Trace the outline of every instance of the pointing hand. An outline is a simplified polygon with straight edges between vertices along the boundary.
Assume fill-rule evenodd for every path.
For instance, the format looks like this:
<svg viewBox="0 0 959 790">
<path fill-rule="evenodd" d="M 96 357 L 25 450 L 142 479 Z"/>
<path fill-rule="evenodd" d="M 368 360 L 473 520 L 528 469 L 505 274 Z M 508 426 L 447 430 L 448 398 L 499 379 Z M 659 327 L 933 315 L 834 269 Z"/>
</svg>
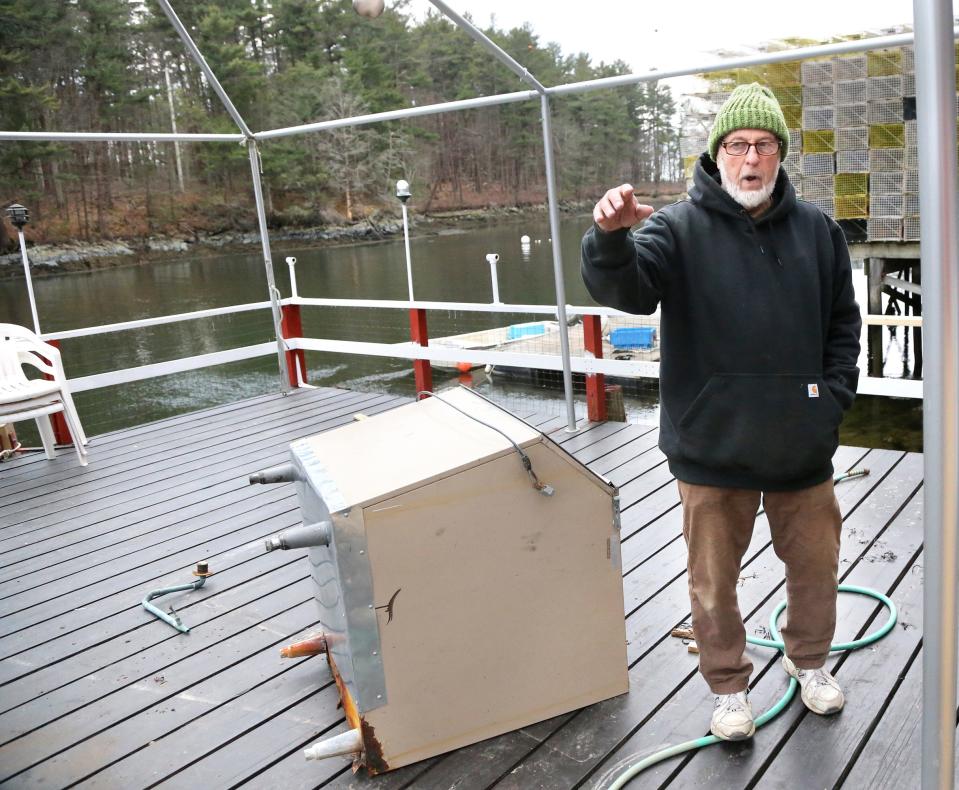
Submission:
<svg viewBox="0 0 959 790">
<path fill-rule="evenodd" d="M 624 184 L 618 187 L 608 190 L 595 206 L 593 212 L 593 218 L 596 224 L 603 230 L 608 232 L 624 228 L 628 228 L 650 216 L 655 211 L 652 206 L 639 203 L 634 194 L 634 187 L 629 184 Z"/>
</svg>

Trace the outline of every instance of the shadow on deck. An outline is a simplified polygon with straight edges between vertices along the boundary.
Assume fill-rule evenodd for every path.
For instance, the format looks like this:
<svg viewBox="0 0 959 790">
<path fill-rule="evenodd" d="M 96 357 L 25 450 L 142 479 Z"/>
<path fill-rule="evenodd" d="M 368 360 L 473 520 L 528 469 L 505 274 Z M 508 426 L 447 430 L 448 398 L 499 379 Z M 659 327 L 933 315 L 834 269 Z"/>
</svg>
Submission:
<svg viewBox="0 0 959 790">
<path fill-rule="evenodd" d="M 679 496 L 650 426 L 598 423 L 568 435 L 561 419 L 522 415 L 621 488 L 625 610 L 632 693 L 372 779 L 352 774 L 345 758 L 307 764 L 300 750 L 345 726 L 334 684 L 323 659 L 280 660 L 279 647 L 316 625 L 304 552 L 261 552 L 263 538 L 300 521 L 293 488 L 247 486 L 248 473 L 285 460 L 288 442 L 407 402 L 388 395 L 321 389 L 266 396 L 96 437 L 85 470 L 65 451 L 53 462 L 34 456 L 0 466 L 0 781 L 7 786 L 187 787 L 342 788 L 565 788 L 602 786 L 632 759 L 707 733 L 712 699 L 697 672 L 697 659 L 669 631 L 689 617 Z M 837 470 L 866 465 L 872 474 L 836 486 L 844 517 L 840 581 L 875 588 L 894 598 L 901 622 L 887 638 L 869 648 L 829 659 L 848 696 L 845 711 L 827 720 L 807 713 L 798 700 L 746 744 L 716 746 L 660 764 L 632 782 L 637 787 L 910 787 L 918 784 L 919 765 L 922 575 L 922 455 L 841 446 L 836 457 Z M 763 634 L 770 612 L 784 595 L 782 566 L 772 550 L 767 523 L 761 515 L 745 560 L 739 594 L 749 633 Z M 181 636 L 140 609 L 139 600 L 151 589 L 191 581 L 190 569 L 206 559 L 215 573 L 203 590 L 170 598 L 192 633 Z M 751 696 L 757 713 L 771 707 L 788 681 L 772 651 L 749 647 L 755 668 Z M 885 620 L 885 611 L 871 600 L 842 596 L 836 637 L 844 641 L 874 630 Z"/>
</svg>

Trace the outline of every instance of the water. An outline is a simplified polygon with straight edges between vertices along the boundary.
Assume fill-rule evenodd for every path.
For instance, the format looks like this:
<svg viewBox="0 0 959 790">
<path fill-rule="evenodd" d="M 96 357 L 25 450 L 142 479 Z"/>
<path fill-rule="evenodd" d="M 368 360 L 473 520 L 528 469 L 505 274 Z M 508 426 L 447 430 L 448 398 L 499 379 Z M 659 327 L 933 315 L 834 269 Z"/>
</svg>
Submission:
<svg viewBox="0 0 959 790">
<path fill-rule="evenodd" d="M 263 262 L 258 250 L 246 252 L 184 254 L 175 260 L 36 279 L 34 285 L 42 330 L 48 332 L 265 300 L 267 292 Z M 499 253 L 498 275 L 500 299 L 506 303 L 555 304 L 552 254 L 547 217 L 543 215 L 509 221 L 477 222 L 437 235 L 416 235 L 410 240 L 415 298 L 422 300 L 488 302 L 493 298 L 486 254 Z M 88 434 L 96 434 L 246 397 L 273 392 L 279 388 L 276 356 L 272 356 L 81 393 L 75 399 Z M 62 342 L 62 353 L 68 376 L 75 377 L 269 341 L 273 333 L 270 311 L 258 311 Z M 356 243 L 309 249 L 278 241 L 273 247 L 277 285 L 284 296 L 291 294 L 285 256 L 294 254 L 300 296 L 404 300 L 408 295 L 403 239 L 377 243 Z M 921 404 L 917 401 L 861 397 L 843 427 L 844 444 L 921 450 Z M 307 355 L 310 383 L 411 396 L 415 388 L 408 360 L 312 352 Z M 304 333 L 310 337 L 402 343 L 410 338 L 407 311 L 345 308 L 303 308 Z M 478 371 L 464 377 L 471 386 L 516 411 L 539 411 L 565 417 L 560 373 L 547 375 L 533 385 Z M 532 320 L 530 315 L 430 311 L 428 316 L 430 336 L 438 337 Z M 579 274 L 579 241 L 590 217 L 563 217 L 561 231 L 567 304 L 591 304 Z M 630 387 L 626 399 L 628 419 L 653 423 L 659 417 L 656 381 L 644 381 Z M 6 320 L 31 326 L 23 280 L 0 281 L 0 309 Z M 436 389 L 458 384 L 458 375 L 434 371 Z M 856 272 L 857 290 L 864 296 L 865 282 L 861 270 Z M 519 237 L 526 234 L 533 240 L 527 251 L 522 250 Z M 19 425 L 21 436 L 31 442 L 30 426 Z"/>
</svg>

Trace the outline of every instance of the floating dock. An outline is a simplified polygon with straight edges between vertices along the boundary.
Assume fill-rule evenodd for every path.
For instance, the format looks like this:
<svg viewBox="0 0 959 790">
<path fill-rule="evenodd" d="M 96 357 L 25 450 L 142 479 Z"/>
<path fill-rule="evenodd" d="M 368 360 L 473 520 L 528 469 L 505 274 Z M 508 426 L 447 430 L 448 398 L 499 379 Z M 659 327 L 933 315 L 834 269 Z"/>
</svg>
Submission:
<svg viewBox="0 0 959 790">
<path fill-rule="evenodd" d="M 524 354 L 540 354 L 561 356 L 561 335 L 557 321 L 537 321 L 443 337 L 430 338 L 429 344 L 470 350 L 501 351 Z M 660 358 L 659 343 L 659 322 L 655 319 L 644 318 L 642 326 L 637 326 L 636 317 L 613 316 L 603 321 L 603 358 L 657 362 Z M 585 356 L 585 341 L 581 325 L 577 323 L 569 327 L 568 334 L 571 356 Z M 455 369 L 464 372 L 484 365 L 469 362 L 464 353 L 464 361 L 457 363 L 453 362 L 433 361 L 432 366 L 441 369 Z M 531 371 L 516 368 L 496 367 L 498 371 L 529 375 Z"/>
</svg>

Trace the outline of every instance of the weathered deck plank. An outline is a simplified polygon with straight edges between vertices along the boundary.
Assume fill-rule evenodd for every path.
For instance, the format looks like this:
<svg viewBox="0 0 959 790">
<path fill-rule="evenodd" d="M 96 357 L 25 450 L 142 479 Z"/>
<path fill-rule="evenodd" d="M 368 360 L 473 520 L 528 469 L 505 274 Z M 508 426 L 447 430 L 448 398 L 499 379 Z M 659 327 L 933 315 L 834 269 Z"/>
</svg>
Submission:
<svg viewBox="0 0 959 790">
<path fill-rule="evenodd" d="M 645 755 L 665 746 L 701 736 L 707 726 L 712 697 L 696 673 L 697 659 L 687 653 L 680 641 L 669 637 L 669 630 L 689 617 L 684 552 L 676 552 L 669 565 L 660 560 L 644 565 L 647 597 L 626 616 L 631 685 L 635 692 L 582 710 L 546 744 L 544 749 L 513 769 L 502 781 L 506 787 L 541 787 L 553 777 L 562 777 L 562 786 L 577 786 L 610 761 L 638 752 Z M 777 562 L 761 519 L 745 558 L 744 577 L 764 566 L 777 582 L 782 579 L 781 565 L 772 573 Z M 770 606 L 768 585 L 751 581 L 739 593 L 744 615 L 756 608 Z M 676 704 L 683 694 L 691 697 L 684 706 Z M 852 491 L 838 492 L 848 504 Z M 669 734 L 675 728 L 682 735 L 669 739 Z M 621 755 L 615 753 L 624 743 L 629 744 Z M 681 530 L 681 521 L 677 521 L 676 529 Z"/>
<path fill-rule="evenodd" d="M 706 732 L 711 698 L 682 642 L 667 636 L 671 627 L 689 618 L 679 494 L 649 425 L 589 424 L 569 434 L 564 417 L 521 415 L 620 488 L 625 611 L 632 693 L 375 778 L 352 774 L 345 759 L 313 764 L 303 761 L 301 748 L 346 726 L 324 661 L 282 662 L 276 647 L 308 631 L 316 620 L 303 555 L 251 552 L 251 544 L 300 520 L 292 489 L 246 486 L 248 472 L 282 461 L 290 440 L 350 421 L 356 412 L 373 413 L 398 406 L 404 399 L 327 389 L 257 398 L 94 438 L 91 467 L 82 470 L 65 451 L 52 462 L 32 456 L 5 467 L 0 482 L 0 564 L 0 781 L 9 786 L 178 787 L 203 783 L 213 786 L 371 788 L 534 788 L 597 787 L 636 757 Z M 636 779 L 635 787 L 766 786 L 827 786 L 897 786 L 915 774 L 895 770 L 887 754 L 917 748 L 921 629 L 921 456 L 840 447 L 837 469 L 864 463 L 873 474 L 837 487 L 843 514 L 842 578 L 888 592 L 901 608 L 904 624 L 876 647 L 830 660 L 847 691 L 847 710 L 830 720 L 808 715 L 798 701 L 746 746 L 723 745 L 667 762 Z M 750 631 L 761 630 L 782 591 L 782 566 L 772 549 L 765 519 L 760 515 L 744 566 L 740 601 Z M 142 611 L 138 601 L 147 590 L 185 581 L 194 562 L 208 558 L 216 574 L 205 588 L 173 601 L 192 633 L 180 636 Z M 752 694 L 756 709 L 766 709 L 785 688 L 785 678 L 772 651 L 750 648 L 756 665 Z M 876 606 L 843 599 L 838 634 L 875 628 Z"/>
<path fill-rule="evenodd" d="M 9 668 L 2 676 L 3 714 L 19 706 L 30 709 L 23 721 L 33 726 L 46 720 L 42 712 L 57 704 L 61 693 L 82 705 L 104 694 L 101 682 L 106 677 L 117 683 L 122 678 L 132 682 L 147 676 L 176 657 L 183 657 L 223 638 L 245 622 L 240 618 L 248 609 L 259 605 L 262 599 L 290 585 L 307 585 L 307 569 L 298 557 L 286 556 L 269 563 L 265 557 L 247 565 L 244 576 L 230 580 L 230 586 L 221 592 L 222 578 L 204 588 L 207 594 L 181 597 L 176 609 L 191 628 L 188 646 L 182 645 L 178 635 L 166 625 L 152 618 L 146 620 L 142 611 L 132 607 L 107 622 L 108 627 L 88 640 L 74 641 L 67 635 L 46 645 L 41 644 L 2 664 Z"/>
<path fill-rule="evenodd" d="M 837 717 L 826 719 L 808 714 L 798 700 L 779 717 L 765 727 L 747 747 L 737 745 L 713 747 L 686 758 L 679 776 L 683 785 L 695 786 L 697 781 L 715 781 L 722 787 L 744 786 L 766 771 L 769 762 L 777 763 L 779 753 L 792 739 L 800 722 L 817 729 L 844 728 L 843 719 L 856 716 L 854 699 L 850 699 L 849 709 Z M 660 747 L 649 736 L 657 732 L 654 722 L 658 717 L 671 729 L 661 735 L 668 743 L 680 742 L 705 734 L 711 697 L 701 680 L 696 678 L 671 697 L 667 708 L 649 721 L 620 750 L 622 754 L 648 754 Z M 749 634 L 764 631 L 771 610 L 784 595 L 780 585 L 771 586 L 766 580 L 782 579 L 782 566 L 768 548 L 744 567 L 744 575 L 750 577 L 743 586 L 740 596 Z M 760 648 L 749 648 L 755 667 L 751 694 L 756 713 L 769 709 L 785 690 L 787 683 L 776 653 Z M 845 530 L 849 529 L 851 520 L 858 514 L 869 521 L 863 525 L 871 539 L 886 528 L 888 522 L 911 493 L 911 489 L 885 512 L 873 507 L 884 489 L 878 486 L 846 516 Z M 857 599 L 842 596 L 837 635 L 850 635 L 857 632 L 865 619 Z M 843 567 L 856 562 L 864 549 L 858 542 L 846 540 L 842 552 Z M 649 771 L 645 780 L 653 783 L 665 781 L 677 768 L 665 765 Z M 862 583 L 887 591 L 878 578 L 866 581 L 847 574 L 847 581 Z M 840 489 L 840 500 L 846 515 L 848 499 Z M 808 766 L 798 775 L 804 777 L 816 768 Z M 797 773 L 792 771 L 791 786 L 795 786 Z M 678 711 L 688 711 L 688 720 L 684 720 Z M 884 657 L 885 641 L 877 649 Z M 831 668 L 843 658 L 830 659 Z M 832 786 L 813 782 L 808 787 Z M 841 768 L 843 763 L 838 760 L 832 766 Z M 779 786 L 770 779 L 770 786 Z"/>
<path fill-rule="evenodd" d="M 81 486 L 69 502 L 44 500 L 34 505 L 28 502 L 20 513 L 20 526 L 31 532 L 57 524 L 74 524 L 83 516 L 96 518 L 113 507 L 127 507 L 149 502 L 151 493 L 161 497 L 168 492 L 183 493 L 207 487 L 211 461 L 217 462 L 216 473 L 219 478 L 230 472 L 235 477 L 240 474 L 239 470 L 266 461 L 256 444 L 251 443 L 251 425 L 242 425 L 226 436 L 218 436 L 198 444 L 192 453 L 187 447 L 172 457 L 161 455 L 157 457 L 146 447 L 142 456 L 128 464 L 123 470 L 104 475 L 103 485 Z M 307 411 L 294 421 L 277 420 L 255 436 L 263 447 L 281 446 L 298 436 L 321 428 Z M 358 410 L 368 414 L 374 407 L 390 403 L 397 405 L 402 400 L 389 396 L 356 395 L 343 402 L 336 401 L 332 410 L 323 412 L 329 421 L 340 419 L 348 422 Z M 102 475 L 91 465 L 83 480 L 95 481 Z"/>
<path fill-rule="evenodd" d="M 249 430 L 234 410 L 216 412 L 207 416 L 186 415 L 173 419 L 172 424 L 154 425 L 148 429 L 141 427 L 95 437 L 91 446 L 99 451 L 95 469 L 86 470 L 76 464 L 69 463 L 69 455 L 63 452 L 50 464 L 54 464 L 38 486 L 27 466 L 16 468 L 3 478 L 4 483 L 0 488 L 0 504 L 9 496 L 21 494 L 21 502 L 44 495 L 50 488 L 81 477 L 87 481 L 112 475 L 131 461 L 139 462 L 146 453 L 160 457 L 169 457 L 171 453 L 188 454 L 197 449 L 201 442 Z M 342 394 L 334 390 L 322 390 L 309 400 L 299 399 L 292 401 L 274 399 L 266 402 L 257 408 L 258 430 L 271 421 L 290 422 L 291 416 L 304 410 L 316 411 L 324 408 L 324 404 L 343 403 Z M 43 462 L 43 456 L 37 453 L 31 460 Z"/>
</svg>

